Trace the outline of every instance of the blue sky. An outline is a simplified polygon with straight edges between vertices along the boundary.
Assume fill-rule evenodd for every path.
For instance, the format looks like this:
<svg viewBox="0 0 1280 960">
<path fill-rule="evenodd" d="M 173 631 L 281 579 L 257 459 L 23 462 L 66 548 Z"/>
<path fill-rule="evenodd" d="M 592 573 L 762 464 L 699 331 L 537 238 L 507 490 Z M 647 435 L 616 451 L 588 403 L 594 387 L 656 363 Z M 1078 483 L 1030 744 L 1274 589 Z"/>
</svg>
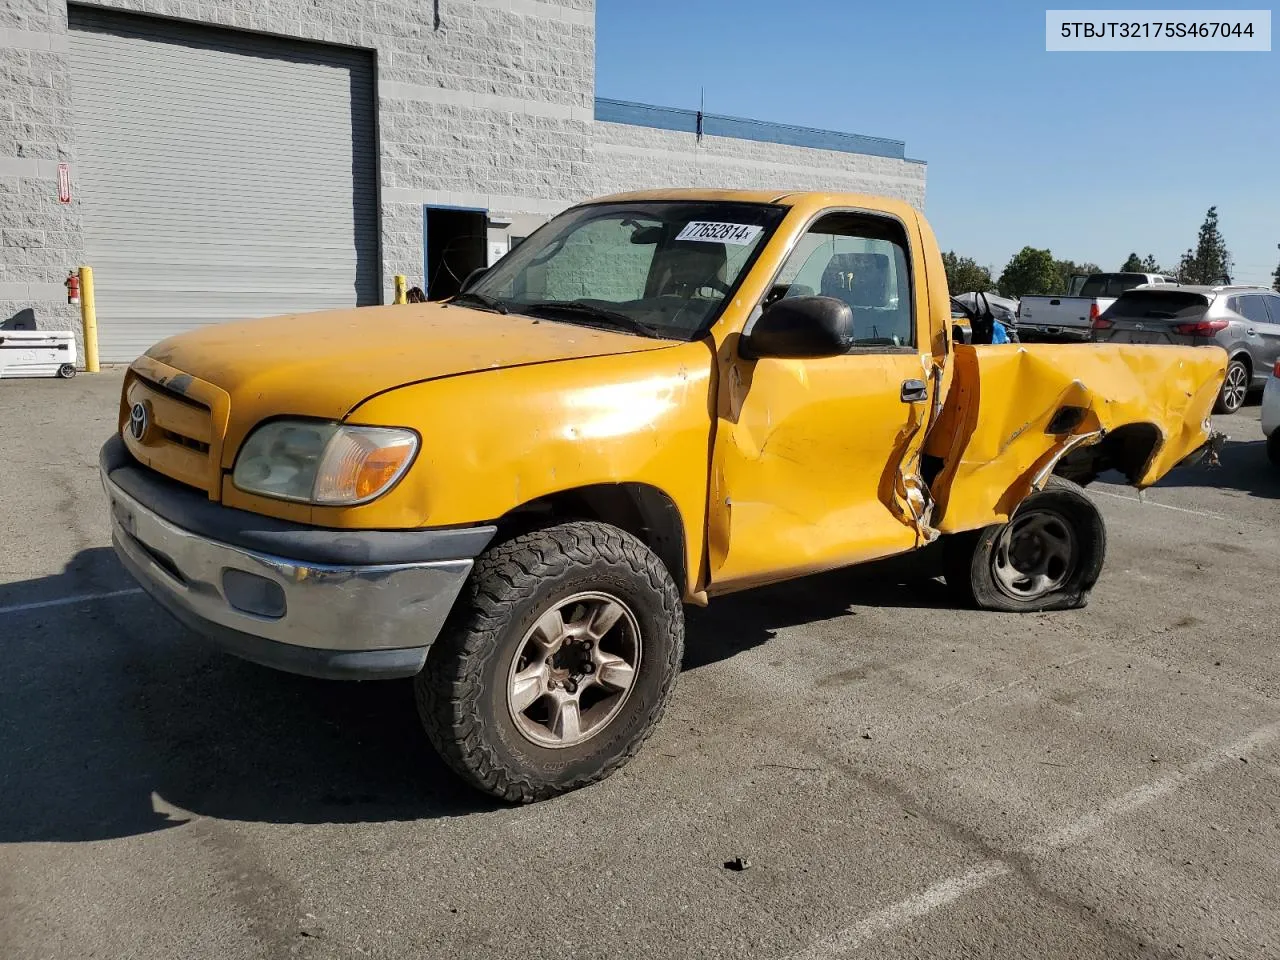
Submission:
<svg viewBox="0 0 1280 960">
<path fill-rule="evenodd" d="M 702 86 L 708 112 L 786 122 L 906 140 L 908 156 L 929 161 L 926 212 L 943 245 L 999 269 L 1023 244 L 1050 248 L 1056 256 L 1118 269 L 1130 249 L 1171 266 L 1194 240 L 1208 206 L 1217 204 L 1224 235 L 1236 262 L 1236 282 L 1268 282 L 1280 253 L 1280 51 L 1235 53 L 1046 53 L 1044 5 L 1021 3 L 972 4 L 934 0 L 858 4 L 847 0 L 597 0 L 597 93 L 601 96 L 696 109 Z"/>
</svg>

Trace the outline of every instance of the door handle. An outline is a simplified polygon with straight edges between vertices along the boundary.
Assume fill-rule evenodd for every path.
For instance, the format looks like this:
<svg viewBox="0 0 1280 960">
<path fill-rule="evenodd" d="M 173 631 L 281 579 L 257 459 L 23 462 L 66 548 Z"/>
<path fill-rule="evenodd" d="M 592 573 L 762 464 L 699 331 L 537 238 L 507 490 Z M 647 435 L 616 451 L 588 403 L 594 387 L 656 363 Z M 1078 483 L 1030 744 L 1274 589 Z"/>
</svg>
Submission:
<svg viewBox="0 0 1280 960">
<path fill-rule="evenodd" d="M 917 379 L 910 379 L 902 382 L 900 396 L 902 401 L 906 403 L 916 403 L 926 401 L 928 397 L 928 389 L 925 381 Z"/>
<path fill-rule="evenodd" d="M 1253 336 L 1256 334 L 1256 330 L 1253 328 L 1248 328 L 1246 332 L 1248 336 Z"/>
</svg>

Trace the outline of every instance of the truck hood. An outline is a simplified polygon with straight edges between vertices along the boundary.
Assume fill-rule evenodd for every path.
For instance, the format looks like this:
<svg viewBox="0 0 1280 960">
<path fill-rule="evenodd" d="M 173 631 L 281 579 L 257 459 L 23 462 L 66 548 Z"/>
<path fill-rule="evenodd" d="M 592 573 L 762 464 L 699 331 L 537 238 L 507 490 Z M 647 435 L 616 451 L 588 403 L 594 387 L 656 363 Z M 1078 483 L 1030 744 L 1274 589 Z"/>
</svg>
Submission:
<svg viewBox="0 0 1280 960">
<path fill-rule="evenodd" d="M 676 346 L 674 342 L 534 318 L 428 303 L 351 309 L 210 325 L 171 337 L 153 346 L 133 364 L 133 371 L 172 393 L 183 394 L 213 411 L 209 434 L 212 460 L 227 469 L 248 432 L 266 417 L 291 415 L 340 420 L 369 397 L 406 385 L 463 374 L 551 362 L 656 350 Z M 172 474 L 161 458 L 146 458 L 153 467 Z M 203 478 L 198 485 L 214 483 L 216 478 Z"/>
<path fill-rule="evenodd" d="M 257 398 L 270 398 L 273 414 L 289 413 L 338 420 L 369 396 L 403 385 L 483 370 L 659 349 L 672 342 L 545 320 L 429 303 L 351 309 L 209 325 L 168 338 L 149 349 L 145 356 L 224 391 L 230 397 L 233 419 L 240 419 Z"/>
</svg>

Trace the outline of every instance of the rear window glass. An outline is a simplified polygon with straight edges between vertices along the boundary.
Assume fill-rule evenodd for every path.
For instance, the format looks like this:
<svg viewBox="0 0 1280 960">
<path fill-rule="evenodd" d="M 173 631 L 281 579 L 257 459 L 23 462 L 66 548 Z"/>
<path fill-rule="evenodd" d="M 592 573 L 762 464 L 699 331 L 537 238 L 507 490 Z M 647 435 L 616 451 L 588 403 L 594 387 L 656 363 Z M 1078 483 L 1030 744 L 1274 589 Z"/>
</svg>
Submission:
<svg viewBox="0 0 1280 960">
<path fill-rule="evenodd" d="M 1104 274 L 1091 277 L 1083 284 L 1079 296 L 1087 298 L 1110 297 L 1117 297 L 1122 293 L 1148 282 L 1147 277 L 1142 274 Z"/>
<path fill-rule="evenodd" d="M 1149 290 L 1145 291 L 1132 291 L 1121 296 L 1103 313 L 1104 317 L 1146 318 L 1157 319 L 1179 319 L 1194 318 L 1203 314 L 1208 306 L 1209 300 L 1203 295 L 1187 292 Z"/>
</svg>

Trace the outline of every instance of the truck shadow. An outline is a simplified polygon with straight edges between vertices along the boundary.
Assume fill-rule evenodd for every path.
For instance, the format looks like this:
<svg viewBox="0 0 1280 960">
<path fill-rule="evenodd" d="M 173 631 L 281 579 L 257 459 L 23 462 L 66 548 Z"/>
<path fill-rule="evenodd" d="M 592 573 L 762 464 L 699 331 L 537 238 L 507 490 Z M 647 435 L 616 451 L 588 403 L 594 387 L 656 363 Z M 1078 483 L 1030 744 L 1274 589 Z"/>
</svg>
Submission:
<svg viewBox="0 0 1280 960">
<path fill-rule="evenodd" d="M 462 785 L 433 751 L 419 729 L 410 681 L 348 683 L 313 680 L 280 673 L 225 656 L 177 626 L 145 596 L 137 593 L 108 548 L 95 548 L 78 553 L 61 574 L 0 586 L 0 643 L 7 659 L 0 685 L 0 843 L 90 841 L 169 830 L 197 817 L 273 823 L 339 823 L 409 821 L 493 813 L 503 806 Z M 718 600 L 710 609 L 690 611 L 686 670 L 696 670 L 768 641 L 779 628 L 842 615 L 852 603 L 913 606 L 946 604 L 941 586 L 896 587 L 892 569 L 875 579 L 838 572 Z"/>
<path fill-rule="evenodd" d="M 1155 488 L 1202 487 L 1241 491 L 1255 497 L 1276 499 L 1280 497 L 1280 468 L 1270 462 L 1266 449 L 1266 440 L 1226 441 L 1221 452 L 1219 466 L 1198 465 L 1171 471 L 1157 484 Z"/>
</svg>

